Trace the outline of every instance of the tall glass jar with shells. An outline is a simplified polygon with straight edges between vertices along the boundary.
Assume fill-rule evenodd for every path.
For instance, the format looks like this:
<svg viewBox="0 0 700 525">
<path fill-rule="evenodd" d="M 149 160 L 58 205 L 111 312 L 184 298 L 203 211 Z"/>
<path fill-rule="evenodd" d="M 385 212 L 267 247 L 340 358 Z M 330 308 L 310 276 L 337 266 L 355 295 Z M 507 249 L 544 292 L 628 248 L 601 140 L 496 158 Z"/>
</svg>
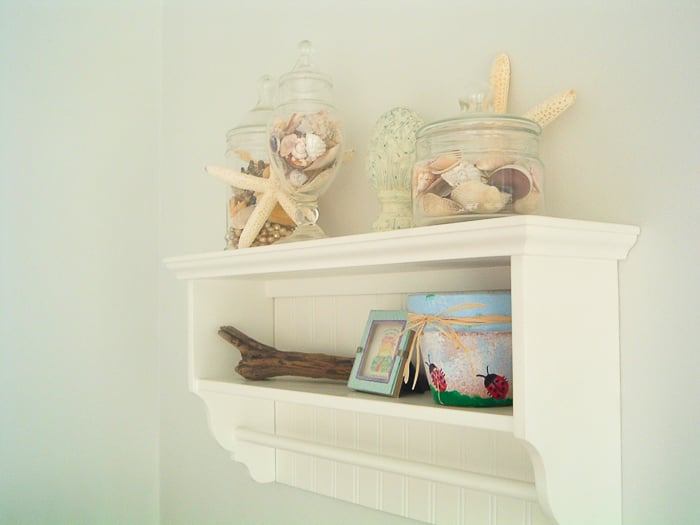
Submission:
<svg viewBox="0 0 700 525">
<path fill-rule="evenodd" d="M 274 82 L 272 77 L 265 75 L 258 80 L 258 101 L 254 108 L 245 115 L 239 124 L 227 133 L 226 165 L 238 172 L 262 178 L 270 178 L 270 171 L 267 126 L 273 110 Z M 232 249 L 270 244 L 291 234 L 295 226 L 294 221 L 277 205 L 258 232 L 254 233 L 250 240 L 244 239 L 241 243 L 241 236 L 256 206 L 259 195 L 251 189 L 229 186 L 229 193 L 227 201 L 227 216 L 226 249 Z"/>
<path fill-rule="evenodd" d="M 544 212 L 544 169 L 539 157 L 540 124 L 526 118 L 489 112 L 491 98 L 487 95 L 475 94 L 461 101 L 462 113 L 456 117 L 427 124 L 417 132 L 416 155 L 412 184 L 414 223 L 424 225 L 517 214 L 535 214 Z"/>
<path fill-rule="evenodd" d="M 309 41 L 302 41 L 299 45 L 299 58 L 293 69 L 279 79 L 278 103 L 268 128 L 272 175 L 278 178 L 281 188 L 291 196 L 296 203 L 297 210 L 293 218 L 297 226 L 293 235 L 283 242 L 321 238 L 327 236 L 317 224 L 318 216 L 318 199 L 328 188 L 336 176 L 343 157 L 343 141 L 340 122 L 331 101 L 332 95 L 332 82 L 330 77 L 317 69 L 312 62 L 313 47 Z"/>
</svg>

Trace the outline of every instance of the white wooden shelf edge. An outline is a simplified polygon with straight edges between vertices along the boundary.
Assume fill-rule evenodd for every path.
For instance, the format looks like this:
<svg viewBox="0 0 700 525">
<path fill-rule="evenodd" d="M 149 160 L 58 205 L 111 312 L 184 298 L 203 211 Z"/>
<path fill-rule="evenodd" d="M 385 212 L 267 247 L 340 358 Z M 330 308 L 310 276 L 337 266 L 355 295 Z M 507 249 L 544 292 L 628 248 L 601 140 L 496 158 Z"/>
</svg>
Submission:
<svg viewBox="0 0 700 525">
<path fill-rule="evenodd" d="M 422 227 L 384 232 L 353 235 L 302 242 L 168 258 L 164 263 L 179 279 L 191 279 L 242 276 L 268 277 L 327 273 L 338 274 L 396 271 L 403 266 L 409 270 L 445 266 L 453 263 L 478 265 L 482 260 L 492 261 L 514 255 L 541 255 L 614 259 L 624 259 L 638 236 L 638 227 L 538 216 L 511 216 L 499 218 Z"/>
<path fill-rule="evenodd" d="M 397 399 L 351 391 L 343 384 L 284 381 L 274 381 L 253 382 L 242 379 L 233 381 L 204 380 L 200 378 L 194 388 L 197 393 L 211 392 L 248 398 L 254 398 L 362 413 L 489 430 L 512 433 L 514 429 L 512 407 L 474 408 L 440 406 L 434 403 L 429 393 L 419 394 L 410 394 Z"/>
</svg>

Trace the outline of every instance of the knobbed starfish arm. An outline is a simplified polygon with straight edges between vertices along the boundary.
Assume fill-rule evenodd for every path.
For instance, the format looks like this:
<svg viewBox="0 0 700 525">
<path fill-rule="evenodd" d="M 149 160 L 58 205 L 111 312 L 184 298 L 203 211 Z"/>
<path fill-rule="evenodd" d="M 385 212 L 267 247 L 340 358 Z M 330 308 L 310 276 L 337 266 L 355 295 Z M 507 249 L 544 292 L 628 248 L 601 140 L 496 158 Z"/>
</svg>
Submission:
<svg viewBox="0 0 700 525">
<path fill-rule="evenodd" d="M 493 94 L 493 109 L 495 113 L 505 113 L 507 109 L 510 79 L 510 59 L 504 52 L 496 56 L 492 64 L 489 78 L 491 90 Z M 575 102 L 576 94 L 572 88 L 551 97 L 527 111 L 523 117 L 536 122 L 543 128 L 552 122 Z"/>
<path fill-rule="evenodd" d="M 245 225 L 240 236 L 238 246 L 242 248 L 251 246 L 260 231 L 271 214 L 277 202 L 277 194 L 273 191 L 266 191 L 257 201 L 255 208 Z"/>
<path fill-rule="evenodd" d="M 490 85 L 494 96 L 493 105 L 493 109 L 495 113 L 506 113 L 508 99 L 510 79 L 510 62 L 509 58 L 506 54 L 502 53 L 497 55 L 493 62 L 490 74 Z"/>
<path fill-rule="evenodd" d="M 263 178 L 247 174 L 241 173 L 231 169 L 223 167 L 207 165 L 204 169 L 207 173 L 216 177 L 230 185 L 241 189 L 250 190 L 256 192 L 266 192 L 271 182 L 269 178 Z"/>
<path fill-rule="evenodd" d="M 535 106 L 525 113 L 523 116 L 538 123 L 543 128 L 554 120 L 573 104 L 576 98 L 575 90 L 571 89 L 553 96 L 541 103 Z"/>
</svg>

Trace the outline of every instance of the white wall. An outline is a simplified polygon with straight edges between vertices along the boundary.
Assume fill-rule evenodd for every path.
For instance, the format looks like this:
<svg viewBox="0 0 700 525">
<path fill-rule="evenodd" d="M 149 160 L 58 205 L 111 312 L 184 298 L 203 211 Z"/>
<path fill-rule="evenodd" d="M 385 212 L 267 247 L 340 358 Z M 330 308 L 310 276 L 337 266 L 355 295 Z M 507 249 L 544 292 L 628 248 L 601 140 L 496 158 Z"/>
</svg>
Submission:
<svg viewBox="0 0 700 525">
<path fill-rule="evenodd" d="M 160 186 L 163 200 L 161 250 L 168 255 L 221 249 L 224 228 L 223 187 L 202 173 L 204 163 L 223 163 L 224 135 L 254 103 L 256 78 L 265 73 L 279 75 L 293 66 L 296 42 L 307 37 L 315 43 L 317 63 L 335 79 L 338 108 L 345 112 L 348 141 L 357 151 L 356 159 L 337 179 L 321 203 L 321 222 L 332 235 L 368 231 L 378 207 L 363 171 L 367 140 L 375 120 L 389 108 L 403 104 L 432 119 L 454 114 L 463 85 L 474 77 L 485 79 L 494 54 L 505 50 L 512 59 L 511 109 L 518 112 L 569 86 L 579 93 L 575 106 L 543 133 L 542 157 L 548 169 L 547 192 L 550 215 L 641 225 L 643 234 L 627 261 L 621 264 L 621 304 L 624 507 L 625 525 L 689 524 L 700 520 L 698 506 L 691 503 L 699 487 L 698 344 L 691 328 L 695 323 L 694 292 L 700 289 L 697 231 L 700 215 L 695 201 L 700 192 L 697 156 L 700 17 L 697 1 L 624 2 L 619 0 L 579 3 L 543 0 L 527 2 L 357 0 L 352 2 L 268 1 L 251 6 L 234 2 L 165 2 L 164 165 Z M 161 356 L 163 365 L 162 504 L 164 523 L 234 523 L 249 524 L 408 523 L 400 519 L 358 509 L 283 487 L 251 485 L 244 468 L 231 462 L 206 434 L 203 406 L 185 393 L 185 366 L 183 286 L 161 278 L 168 305 L 160 307 L 168 329 Z"/>
<path fill-rule="evenodd" d="M 292 67 L 297 41 L 310 38 L 317 47 L 317 62 L 335 78 L 338 106 L 346 113 L 347 137 L 358 154 L 322 201 L 322 223 L 332 235 L 367 231 L 378 209 L 364 172 L 367 138 L 378 115 L 394 106 L 407 105 L 432 120 L 453 113 L 464 82 L 485 76 L 494 54 L 507 51 L 513 63 L 511 108 L 518 113 L 560 89 L 575 87 L 579 96 L 576 106 L 544 132 L 542 155 L 548 169 L 547 197 L 551 215 L 638 224 L 643 234 L 621 269 L 623 485 L 625 525 L 690 524 L 700 520 L 697 504 L 700 430 L 697 344 L 693 293 L 700 288 L 697 234 L 700 171 L 697 166 L 700 7 L 691 0 L 589 2 L 586 8 L 545 0 L 522 2 L 360 0 L 323 4 L 313 1 L 226 2 L 211 0 L 15 2 L 0 0 L 0 246 L 2 310 L 0 320 L 0 523 L 324 524 L 402 524 L 411 522 L 276 485 L 257 485 L 209 436 L 203 404 L 186 391 L 185 290 L 160 264 L 160 257 L 222 248 L 224 188 L 201 172 L 205 163 L 223 162 L 224 134 L 254 102 L 255 79 L 263 73 L 278 75 Z"/>
<path fill-rule="evenodd" d="M 0 524 L 29 524 L 154 524 L 158 522 L 158 411 L 157 400 L 156 175 L 158 167 L 160 60 L 160 9 L 157 1 L 87 2 L 12 2 L 1 0 L 0 5 L 0 389 Z"/>
</svg>

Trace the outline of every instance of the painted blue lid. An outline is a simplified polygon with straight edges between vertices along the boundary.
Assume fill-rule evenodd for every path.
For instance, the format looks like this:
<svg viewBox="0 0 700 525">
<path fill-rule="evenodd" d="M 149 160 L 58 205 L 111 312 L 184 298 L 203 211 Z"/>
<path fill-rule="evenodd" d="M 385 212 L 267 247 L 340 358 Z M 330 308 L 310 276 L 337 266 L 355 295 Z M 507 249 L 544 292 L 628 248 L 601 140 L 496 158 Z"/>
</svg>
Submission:
<svg viewBox="0 0 700 525">
<path fill-rule="evenodd" d="M 446 318 L 460 318 L 496 315 L 511 316 L 511 295 L 509 291 L 488 291 L 484 292 L 450 293 L 409 294 L 407 304 L 407 309 L 409 313 L 428 315 L 441 315 Z M 472 326 L 454 325 L 451 327 L 457 331 L 511 331 L 511 322 Z M 444 312 L 464 304 L 465 308 L 453 310 L 447 313 Z M 425 330 L 436 330 L 427 324 Z"/>
</svg>

